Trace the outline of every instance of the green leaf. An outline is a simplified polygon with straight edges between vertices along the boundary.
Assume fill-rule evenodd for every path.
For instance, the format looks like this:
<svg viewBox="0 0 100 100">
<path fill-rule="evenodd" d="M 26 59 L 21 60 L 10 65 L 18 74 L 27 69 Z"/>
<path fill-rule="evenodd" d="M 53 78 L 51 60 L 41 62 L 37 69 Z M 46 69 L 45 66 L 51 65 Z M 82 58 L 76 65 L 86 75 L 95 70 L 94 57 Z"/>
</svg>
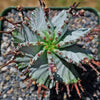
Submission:
<svg viewBox="0 0 100 100">
<path fill-rule="evenodd" d="M 46 65 L 41 65 L 40 67 L 36 69 L 32 75 L 32 79 L 36 79 L 38 81 L 36 82 L 40 84 L 40 85 L 45 83 L 46 80 L 49 75 L 48 66 L 48 64 L 44 64 Z"/>
<path fill-rule="evenodd" d="M 23 42 L 25 43 L 20 43 L 21 47 L 20 46 L 19 51 L 25 53 L 26 54 L 30 54 L 32 56 L 36 55 L 42 48 L 42 45 L 38 45 L 37 43 L 39 42 Z M 30 45 L 31 44 L 33 45 Z"/>
<path fill-rule="evenodd" d="M 29 76 L 31 76 L 31 79 L 35 79 L 38 84 L 39 82 L 39 85 L 43 84 L 47 86 L 48 87 L 50 83 L 50 80 L 48 67 L 47 60 L 47 55 L 45 51 L 43 54 L 44 55 L 41 55 L 39 59 L 30 67 L 30 72 Z"/>
<path fill-rule="evenodd" d="M 45 31 L 49 28 L 47 28 L 47 24 L 45 20 L 45 14 L 42 8 L 40 7 L 36 9 L 34 9 L 36 10 L 32 12 L 31 20 L 30 23 L 33 31 L 37 31 L 36 30 L 39 32 Z"/>
<path fill-rule="evenodd" d="M 18 69 L 25 69 L 27 67 L 28 63 L 24 63 L 22 62 L 18 64 L 17 63 Z"/>
<path fill-rule="evenodd" d="M 77 72 L 72 64 L 67 64 L 69 63 L 65 62 L 53 54 L 53 60 L 57 68 L 57 72 L 55 72 L 54 76 L 56 80 L 60 81 L 66 84 L 75 83 L 78 81 L 79 77 L 78 73 Z"/>
<path fill-rule="evenodd" d="M 55 39 L 57 36 L 58 40 L 56 41 L 59 41 L 65 33 L 67 30 L 68 24 L 67 24 L 63 21 L 68 21 L 69 22 L 71 16 L 67 13 L 66 14 L 66 10 L 61 11 L 58 15 L 56 15 L 52 18 L 52 22 L 55 28 Z M 59 33 L 60 31 L 61 35 L 60 37 L 58 33 Z M 63 25 L 63 29 L 62 27 Z"/>
<path fill-rule="evenodd" d="M 17 63 L 24 62 L 24 63 L 28 63 L 30 60 L 30 58 L 28 57 L 16 57 L 16 59 L 15 59 Z"/>
<path fill-rule="evenodd" d="M 79 47 L 75 45 L 70 47 L 64 48 L 64 50 L 55 50 L 55 52 L 57 52 L 58 56 L 60 51 L 61 55 L 59 56 L 63 58 L 67 61 L 70 61 L 68 60 L 72 59 L 72 63 L 76 63 L 79 64 L 81 60 L 84 60 L 82 59 L 87 58 L 91 60 L 93 58 L 91 54 L 84 49 Z M 67 57 L 69 58 L 66 58 Z"/>
<path fill-rule="evenodd" d="M 24 24 L 22 24 L 22 34 L 25 40 L 26 43 L 27 41 L 30 42 L 34 42 L 38 41 L 37 38 L 36 34 L 32 31 L 29 29 L 29 27 Z"/>
<path fill-rule="evenodd" d="M 74 44 L 78 41 L 79 38 L 80 40 L 80 37 L 83 37 L 89 33 L 91 29 L 89 28 L 80 28 L 80 29 L 73 31 L 68 31 L 70 32 L 66 33 L 66 37 L 64 38 L 63 43 L 68 43 L 62 46 L 63 47 L 65 47 L 70 46 Z M 72 41 L 73 41 L 73 43 L 69 43 Z M 62 42 L 61 40 L 60 44 Z"/>
<path fill-rule="evenodd" d="M 21 34 L 22 33 L 20 33 L 16 30 L 15 29 L 12 33 L 13 37 L 13 41 L 16 43 L 22 43 L 26 40 L 25 39 Z"/>
</svg>

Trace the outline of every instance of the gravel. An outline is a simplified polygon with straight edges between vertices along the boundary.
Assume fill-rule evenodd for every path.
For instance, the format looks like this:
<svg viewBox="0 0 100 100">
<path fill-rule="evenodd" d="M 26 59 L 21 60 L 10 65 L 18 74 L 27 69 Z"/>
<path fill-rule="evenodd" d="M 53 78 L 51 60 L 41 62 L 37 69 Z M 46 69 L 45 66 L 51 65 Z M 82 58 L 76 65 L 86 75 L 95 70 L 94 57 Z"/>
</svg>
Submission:
<svg viewBox="0 0 100 100">
<path fill-rule="evenodd" d="M 37 96 L 37 89 L 36 85 L 32 84 L 30 88 L 26 91 L 26 88 L 29 82 L 29 81 L 24 82 L 23 80 L 27 77 L 26 76 L 22 76 L 22 73 L 18 70 L 16 69 L 16 65 L 13 63 L 1 69 L 0 76 L 0 100 L 35 100 L 40 100 L 40 98 L 38 99 Z M 85 11 L 85 15 L 86 16 L 77 18 L 78 17 L 73 17 L 70 22 L 70 26 L 69 30 L 76 30 L 78 28 L 86 27 L 90 27 L 94 28 L 97 24 L 98 19 L 96 15 L 88 11 Z M 5 34 L 3 34 L 2 39 L 1 50 L 2 56 L 0 58 L 0 65 L 2 65 L 8 61 L 12 57 L 11 55 L 6 57 L 5 56 L 9 51 L 13 51 L 14 50 L 14 46 L 12 41 L 11 39 L 11 35 Z M 94 38 L 91 42 L 87 42 L 86 40 L 78 42 L 78 45 L 80 45 L 84 48 L 88 50 L 89 49 L 90 51 L 94 56 L 96 60 L 98 60 L 97 53 L 98 41 L 97 43 L 98 38 L 95 34 L 94 36 Z M 8 12 L 7 17 L 9 20 L 14 21 L 18 21 L 22 20 L 22 17 L 21 13 L 13 9 L 12 8 L 11 12 Z M 14 26 L 5 21 L 3 24 L 3 28 L 8 31 L 12 29 Z M 31 11 L 30 11 L 25 12 L 24 10 L 24 14 L 30 17 Z M 49 100 L 49 92 L 47 92 L 47 95 L 45 99 L 43 100 Z M 51 11 L 52 14 L 59 13 L 56 11 Z M 64 95 L 65 99 L 66 99 L 66 94 L 65 97 Z M 90 100 L 88 97 L 87 100 Z M 100 94 L 99 91 L 98 93 Z"/>
</svg>

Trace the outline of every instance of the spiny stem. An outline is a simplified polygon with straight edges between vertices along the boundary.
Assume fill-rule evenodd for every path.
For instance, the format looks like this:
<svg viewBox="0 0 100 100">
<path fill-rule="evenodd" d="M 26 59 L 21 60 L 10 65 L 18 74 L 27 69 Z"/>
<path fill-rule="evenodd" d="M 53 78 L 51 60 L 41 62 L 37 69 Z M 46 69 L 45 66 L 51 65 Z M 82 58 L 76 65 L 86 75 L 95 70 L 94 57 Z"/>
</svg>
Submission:
<svg viewBox="0 0 100 100">
<path fill-rule="evenodd" d="M 9 55 L 14 55 L 12 56 L 18 55 L 23 53 L 16 51 L 10 52 L 12 51 L 9 52 L 3 56 L 6 57 Z"/>
<path fill-rule="evenodd" d="M 17 8 L 17 10 L 21 12 L 23 20 L 24 22 L 24 18 L 23 7 L 20 5 L 18 5 Z"/>
<path fill-rule="evenodd" d="M 21 35 L 22 33 L 22 22 L 21 24 Z"/>
<path fill-rule="evenodd" d="M 5 31 L 0 31 L 0 33 L 12 34 L 12 31 L 9 32 Z"/>
<path fill-rule="evenodd" d="M 22 21 L 19 22 L 15 22 L 15 23 L 11 21 L 6 18 L 5 19 L 6 21 L 14 25 L 19 24 L 23 23 L 22 22 Z"/>
<path fill-rule="evenodd" d="M 93 29 L 92 32 L 100 32 L 100 29 L 98 27 L 97 29 Z"/>
<path fill-rule="evenodd" d="M 29 68 L 28 70 L 29 66 L 24 72 L 23 75 L 24 75 L 28 72 L 30 72 Z"/>
<path fill-rule="evenodd" d="M 4 20 L 12 24 L 13 25 L 21 24 L 22 22 L 23 21 L 17 22 L 15 22 L 15 23 L 9 20 L 4 16 L 2 16 L 1 15 L 0 20 Z"/>
<path fill-rule="evenodd" d="M 77 4 L 76 4 L 75 8 L 79 6 L 80 2 Z"/>
<path fill-rule="evenodd" d="M 13 60 L 11 60 L 2 66 L 1 65 L 0 70 L 4 67 L 10 64 L 11 63 L 15 63 L 15 62 L 14 58 Z"/>
<path fill-rule="evenodd" d="M 77 8 L 80 3 L 80 1 L 77 5 L 75 1 L 71 7 L 70 5 L 69 13 L 73 15 L 73 10 L 77 9 L 76 8 L 76 6 Z"/>
<path fill-rule="evenodd" d="M 100 33 L 96 32 L 97 33 L 90 33 L 87 35 L 100 35 Z"/>
<path fill-rule="evenodd" d="M 41 0 L 39 0 L 40 4 L 41 7 L 42 5 L 42 4 Z"/>
<path fill-rule="evenodd" d="M 23 82 L 24 82 L 30 79 L 32 77 L 28 77 L 24 79 Z"/>
</svg>

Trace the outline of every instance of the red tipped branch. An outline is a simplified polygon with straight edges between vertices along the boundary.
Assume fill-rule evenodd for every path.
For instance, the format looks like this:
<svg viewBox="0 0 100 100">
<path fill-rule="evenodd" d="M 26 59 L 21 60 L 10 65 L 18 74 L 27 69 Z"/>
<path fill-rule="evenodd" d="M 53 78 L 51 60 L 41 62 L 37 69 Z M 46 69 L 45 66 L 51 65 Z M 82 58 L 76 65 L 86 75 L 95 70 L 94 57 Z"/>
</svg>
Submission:
<svg viewBox="0 0 100 100">
<path fill-rule="evenodd" d="M 37 96 L 38 98 L 41 91 L 41 86 L 39 86 L 38 89 L 37 94 Z"/>
<path fill-rule="evenodd" d="M 0 33 L 12 34 L 12 31 L 6 32 L 8 31 L 0 31 Z"/>
<path fill-rule="evenodd" d="M 14 25 L 18 24 L 22 24 L 22 21 L 19 22 L 15 22 L 15 23 L 5 18 L 6 21 Z"/>
<path fill-rule="evenodd" d="M 100 62 L 92 60 L 94 61 L 91 62 L 100 68 Z"/>
<path fill-rule="evenodd" d="M 96 71 L 97 74 L 100 74 L 96 68 L 90 63 L 89 62 L 89 66 L 95 71 Z"/>
<path fill-rule="evenodd" d="M 77 85 L 77 83 L 74 84 L 74 85 L 78 95 L 79 95 L 80 99 L 81 97 L 81 95 Z"/>
<path fill-rule="evenodd" d="M 81 65 L 83 64 L 79 64 L 79 66 L 82 70 L 83 68 L 83 71 L 87 71 L 87 69 L 83 66 Z"/>
<path fill-rule="evenodd" d="M 15 22 L 15 23 L 9 20 L 5 17 L 1 17 L 1 19 L 6 21 L 14 25 L 19 24 L 23 23 L 21 22 L 23 21 L 17 22 Z"/>
<path fill-rule="evenodd" d="M 32 77 L 28 77 L 23 80 L 24 82 L 30 79 Z"/>
<path fill-rule="evenodd" d="M 32 79 L 31 79 L 26 89 L 27 91 L 31 85 L 33 81 Z"/>
<path fill-rule="evenodd" d="M 90 33 L 87 35 L 100 35 L 100 33 Z"/>
<path fill-rule="evenodd" d="M 6 66 L 10 64 L 11 63 L 15 63 L 15 60 L 12 60 L 8 62 L 2 66 L 0 68 L 1 69 Z"/>
<path fill-rule="evenodd" d="M 67 84 L 66 87 L 67 93 L 69 98 L 70 97 L 71 97 L 70 93 L 69 84 Z"/>
<path fill-rule="evenodd" d="M 92 32 L 100 32 L 100 29 L 96 28 L 98 29 L 93 29 Z"/>
<path fill-rule="evenodd" d="M 42 4 L 41 0 L 39 0 L 40 6 L 42 6 Z"/>
<path fill-rule="evenodd" d="M 42 94 L 41 100 L 44 100 L 42 99 L 46 97 L 46 91 L 44 90 Z"/>
<path fill-rule="evenodd" d="M 23 74 L 24 75 L 29 72 L 31 71 L 27 68 Z"/>
<path fill-rule="evenodd" d="M 47 87 L 42 84 L 41 87 L 47 90 L 49 90 Z"/>
<path fill-rule="evenodd" d="M 80 82 L 81 82 L 79 79 L 78 84 L 82 92 L 84 92 L 84 90 Z"/>
<path fill-rule="evenodd" d="M 69 13 L 73 15 L 74 15 L 73 12 L 74 9 L 75 11 L 76 7 L 78 7 L 80 3 L 80 1 L 77 5 L 75 1 L 71 7 L 70 5 Z"/>
<path fill-rule="evenodd" d="M 58 88 L 59 90 L 59 84 L 60 83 L 56 82 L 56 93 L 58 94 L 59 93 Z"/>
<path fill-rule="evenodd" d="M 4 55 L 5 57 L 9 55 L 14 55 L 12 56 L 21 54 L 23 53 L 14 51 L 12 53 L 11 51 Z"/>
</svg>

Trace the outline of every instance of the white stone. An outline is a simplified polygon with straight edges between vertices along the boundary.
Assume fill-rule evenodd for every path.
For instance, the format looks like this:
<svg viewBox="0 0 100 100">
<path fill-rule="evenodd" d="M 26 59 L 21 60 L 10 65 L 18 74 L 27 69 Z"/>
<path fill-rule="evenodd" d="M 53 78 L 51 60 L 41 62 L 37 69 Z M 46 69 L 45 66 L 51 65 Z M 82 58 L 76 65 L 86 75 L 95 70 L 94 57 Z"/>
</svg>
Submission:
<svg viewBox="0 0 100 100">
<path fill-rule="evenodd" d="M 6 98 L 8 96 L 5 94 L 4 93 L 3 98 Z"/>
<path fill-rule="evenodd" d="M 1 71 L 7 71 L 8 67 L 6 66 L 2 68 Z"/>
<path fill-rule="evenodd" d="M 23 100 L 20 96 L 18 99 L 19 100 Z"/>
<path fill-rule="evenodd" d="M 17 72 L 17 69 L 12 67 L 10 69 L 10 73 L 14 73 Z"/>
</svg>

